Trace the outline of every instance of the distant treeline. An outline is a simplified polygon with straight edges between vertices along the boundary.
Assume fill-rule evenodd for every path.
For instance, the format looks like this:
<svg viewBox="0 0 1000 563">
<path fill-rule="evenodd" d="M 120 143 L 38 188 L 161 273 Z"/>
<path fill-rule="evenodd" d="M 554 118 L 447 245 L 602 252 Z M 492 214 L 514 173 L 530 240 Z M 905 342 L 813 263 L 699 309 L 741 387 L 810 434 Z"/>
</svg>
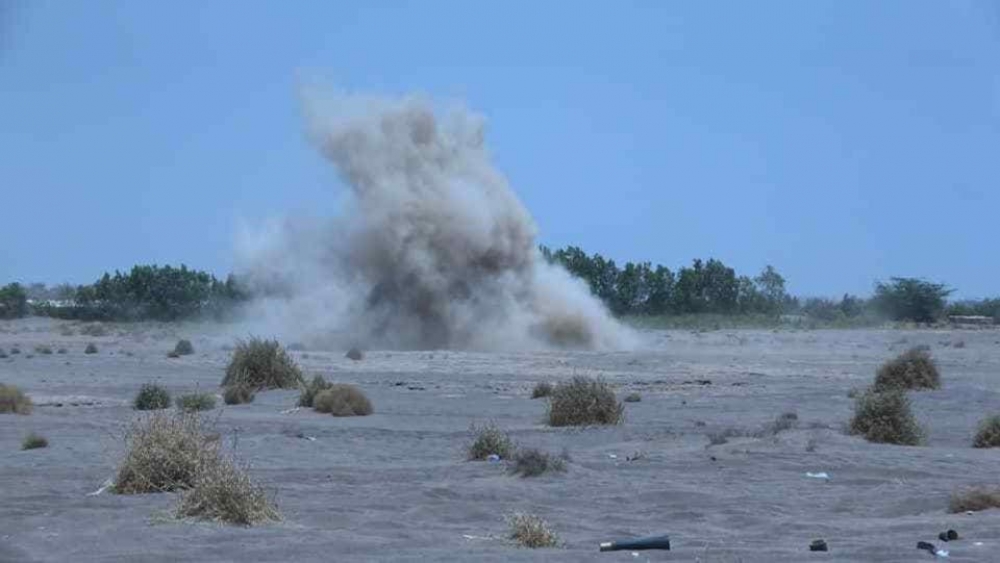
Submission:
<svg viewBox="0 0 1000 563">
<path fill-rule="evenodd" d="M 876 322 L 880 320 L 907 321 L 926 323 L 936 322 L 949 315 L 978 315 L 991 317 L 1000 322 L 1000 299 L 968 300 L 948 303 L 947 298 L 953 291 L 944 285 L 914 278 L 892 278 L 887 282 L 876 282 L 873 295 L 868 298 L 845 294 L 839 299 L 793 297 L 786 292 L 785 278 L 770 264 L 754 277 L 739 274 L 717 259 L 697 260 L 675 272 L 662 265 L 653 266 L 650 262 L 627 262 L 622 267 L 598 254 L 590 255 L 575 246 L 554 250 L 543 246 L 539 248 L 546 260 L 563 265 L 569 272 L 587 282 L 592 292 L 601 299 L 613 313 L 619 316 L 659 316 L 708 314 L 729 315 L 799 315 L 823 322 Z"/>
<path fill-rule="evenodd" d="M 41 284 L 32 284 L 26 288 L 16 283 L 0 288 L 0 318 L 12 318 L 31 314 L 78 320 L 127 321 L 151 320 L 168 321 L 201 318 L 223 318 L 230 312 L 235 304 L 247 299 L 247 293 L 241 289 L 232 274 L 224 282 L 205 272 L 189 269 L 183 265 L 178 268 L 170 266 L 140 265 L 127 272 L 106 273 L 93 284 L 76 286 L 64 285 L 48 288 Z"/>
<path fill-rule="evenodd" d="M 545 246 L 539 248 L 548 261 L 560 264 L 587 283 L 592 291 L 617 316 L 659 317 L 705 315 L 779 318 L 785 315 L 799 316 L 823 323 L 838 324 L 869 324 L 885 320 L 933 323 L 949 315 L 973 315 L 991 317 L 1000 323 L 1000 298 L 948 302 L 952 290 L 943 284 L 912 278 L 892 278 L 887 282 L 876 282 L 873 295 L 867 298 L 846 294 L 839 299 L 793 297 L 787 293 L 785 278 L 770 264 L 754 277 L 740 275 L 717 259 L 697 260 L 675 271 L 649 262 L 626 262 L 622 267 L 598 254 L 589 255 L 577 246 L 553 251 Z M 127 272 L 106 273 L 93 284 L 77 286 L 33 284 L 25 286 L 15 283 L 0 287 L 0 319 L 36 315 L 79 320 L 128 321 L 152 320 L 167 321 L 204 318 L 225 319 L 238 303 L 251 299 L 251 295 L 232 274 L 222 281 L 208 273 L 179 266 L 138 265 Z"/>
</svg>

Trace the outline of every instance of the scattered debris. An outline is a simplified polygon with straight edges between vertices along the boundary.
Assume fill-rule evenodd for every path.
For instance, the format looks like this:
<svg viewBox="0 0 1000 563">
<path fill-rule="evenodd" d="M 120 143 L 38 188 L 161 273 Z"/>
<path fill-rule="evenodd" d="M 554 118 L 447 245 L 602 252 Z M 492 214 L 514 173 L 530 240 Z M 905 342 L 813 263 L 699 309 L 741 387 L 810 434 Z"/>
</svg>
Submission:
<svg viewBox="0 0 1000 563">
<path fill-rule="evenodd" d="M 87 496 L 96 496 L 101 494 L 105 492 L 110 489 L 113 485 L 113 481 L 110 477 L 103 482 L 101 487 L 91 493 L 87 493 Z"/>
<path fill-rule="evenodd" d="M 807 472 L 805 475 L 810 478 L 829 480 L 831 478 L 827 472 L 819 472 L 815 473 L 811 472 Z"/>
<path fill-rule="evenodd" d="M 599 550 L 603 552 L 608 551 L 629 551 L 652 550 L 671 550 L 669 536 L 663 535 L 661 536 L 651 536 L 628 540 L 623 540 L 604 542 L 599 545 Z"/>
</svg>

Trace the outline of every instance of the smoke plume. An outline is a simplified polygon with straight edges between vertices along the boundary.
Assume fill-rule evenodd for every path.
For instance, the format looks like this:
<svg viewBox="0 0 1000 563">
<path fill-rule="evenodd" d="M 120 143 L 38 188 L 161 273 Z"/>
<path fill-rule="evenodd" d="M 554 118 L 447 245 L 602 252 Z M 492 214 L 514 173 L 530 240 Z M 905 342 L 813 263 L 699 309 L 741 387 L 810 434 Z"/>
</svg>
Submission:
<svg viewBox="0 0 1000 563">
<path fill-rule="evenodd" d="M 564 347 L 587 349 L 616 349 L 628 346 L 632 334 L 615 321 L 581 281 L 543 259 L 536 246 L 536 227 L 530 215 L 493 164 L 484 142 L 484 118 L 460 108 L 438 114 L 430 102 L 420 97 L 390 99 L 312 92 L 302 95 L 309 139 L 340 174 L 350 193 L 334 220 L 283 219 L 242 238 L 239 268 L 252 287 L 269 296 L 255 303 L 253 314 L 287 337 L 338 344 L 401 349 L 441 349 L 516 350 Z"/>
</svg>

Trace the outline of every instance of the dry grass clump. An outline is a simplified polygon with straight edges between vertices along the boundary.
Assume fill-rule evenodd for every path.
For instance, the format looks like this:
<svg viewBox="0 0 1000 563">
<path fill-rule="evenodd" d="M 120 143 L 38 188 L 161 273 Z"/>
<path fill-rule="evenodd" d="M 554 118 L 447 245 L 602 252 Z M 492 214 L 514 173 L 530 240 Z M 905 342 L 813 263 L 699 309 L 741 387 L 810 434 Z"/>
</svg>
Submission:
<svg viewBox="0 0 1000 563">
<path fill-rule="evenodd" d="M 1000 447 L 1000 415 L 995 415 L 987 418 L 980 423 L 977 433 L 973 441 L 973 446 L 977 448 L 985 448 Z"/>
<path fill-rule="evenodd" d="M 181 412 L 155 413 L 144 419 L 138 419 L 129 426 L 124 435 L 126 450 L 125 456 L 118 468 L 114 481 L 114 492 L 121 494 L 133 494 L 172 491 L 193 487 L 200 471 L 218 458 L 218 442 L 210 437 L 204 422 L 197 414 Z"/>
<path fill-rule="evenodd" d="M 95 337 L 101 337 L 107 335 L 107 330 L 102 324 L 98 323 L 90 323 L 86 324 L 79 329 L 80 334 Z"/>
<path fill-rule="evenodd" d="M 294 361 L 276 340 L 267 340 L 254 337 L 238 341 L 226 370 L 226 374 L 221 386 L 246 385 L 258 390 L 280 388 L 292 388 L 300 386 L 303 382 L 301 371 Z"/>
<path fill-rule="evenodd" d="M 316 375 L 310 382 L 302 387 L 297 404 L 297 406 L 311 408 L 314 406 L 314 400 L 317 394 L 324 390 L 329 389 L 333 384 L 328 382 L 320 375 Z"/>
<path fill-rule="evenodd" d="M 191 393 L 183 395 L 177 397 L 175 403 L 178 409 L 188 412 L 211 410 L 215 408 L 216 404 L 216 400 L 215 396 L 209 393 Z"/>
<path fill-rule="evenodd" d="M 14 345 L 10 350 L 10 354 L 12 355 L 16 355 L 21 354 L 21 351 L 17 345 Z"/>
<path fill-rule="evenodd" d="M 0 414 L 5 414 L 10 413 L 23 415 L 27 415 L 31 413 L 33 406 L 31 399 L 18 388 L 12 385 L 0 384 Z"/>
<path fill-rule="evenodd" d="M 541 382 L 536 384 L 532 391 L 531 398 L 534 399 L 547 397 L 551 396 L 553 389 L 553 384 L 546 382 Z"/>
<path fill-rule="evenodd" d="M 973 511 L 980 511 L 995 508 L 1000 508 L 1000 487 L 974 487 L 954 492 L 949 501 L 949 512 L 954 513 Z"/>
<path fill-rule="evenodd" d="M 26 450 L 44 448 L 48 447 L 48 440 L 44 437 L 34 433 L 30 433 L 22 440 L 22 450 Z"/>
<path fill-rule="evenodd" d="M 940 387 L 940 375 L 936 365 L 928 350 L 917 348 L 912 348 L 899 356 L 882 364 L 877 371 L 874 385 L 875 391 L 882 391 L 890 389 L 906 389 L 910 390 L 931 389 L 936 389 Z"/>
<path fill-rule="evenodd" d="M 350 348 L 344 356 L 354 361 L 359 361 L 363 359 L 364 355 L 362 351 L 355 347 Z"/>
<path fill-rule="evenodd" d="M 523 547 L 533 548 L 558 547 L 558 536 L 552 531 L 544 520 L 535 515 L 517 512 L 507 517 L 507 521 L 510 528 L 509 538 L 513 540 Z"/>
<path fill-rule="evenodd" d="M 781 432 L 789 430 L 795 427 L 798 423 L 798 415 L 794 412 L 786 412 L 781 414 L 771 423 L 765 426 L 763 433 L 768 434 L 775 435 Z"/>
<path fill-rule="evenodd" d="M 253 402 L 255 398 L 255 391 L 252 387 L 244 385 L 232 385 L 224 388 L 223 397 L 225 404 L 232 405 L 244 404 Z"/>
<path fill-rule="evenodd" d="M 176 516 L 180 518 L 194 518 L 247 526 L 270 520 L 280 520 L 280 515 L 273 501 L 264 488 L 253 480 L 245 467 L 240 467 L 231 459 L 217 454 L 215 458 L 203 466 L 197 475 L 191 488 L 182 495 L 176 510 Z"/>
<path fill-rule="evenodd" d="M 641 402 L 641 395 L 637 392 L 632 392 L 626 396 L 622 401 L 630 403 Z"/>
<path fill-rule="evenodd" d="M 47 345 L 38 345 L 33 349 L 36 353 L 44 355 L 50 355 L 54 353 L 51 347 Z"/>
<path fill-rule="evenodd" d="M 481 427 L 471 426 L 469 431 L 476 437 L 467 450 L 467 460 L 485 460 L 491 455 L 496 455 L 503 459 L 511 458 L 515 450 L 515 445 L 509 436 L 494 423 L 491 422 Z"/>
<path fill-rule="evenodd" d="M 169 408 L 171 401 L 171 397 L 168 391 L 163 387 L 159 385 L 151 383 L 142 385 L 133 402 L 133 407 L 137 410 L 156 410 Z"/>
<path fill-rule="evenodd" d="M 84 351 L 85 354 L 94 354 L 98 353 L 98 349 L 95 344 L 91 343 L 88 343 Z"/>
<path fill-rule="evenodd" d="M 924 433 L 912 413 L 908 397 L 899 388 L 882 392 L 869 390 L 855 399 L 855 413 L 849 424 L 850 434 L 861 435 L 869 442 L 903 445 L 919 445 L 923 441 Z"/>
<path fill-rule="evenodd" d="M 181 339 L 176 344 L 173 353 L 177 356 L 189 355 L 194 354 L 194 349 L 192 344 L 189 340 Z"/>
<path fill-rule="evenodd" d="M 601 380 L 577 375 L 569 381 L 558 384 L 553 390 L 549 403 L 548 422 L 551 426 L 589 425 L 596 424 L 617 424 L 622 422 L 624 407 L 616 398 L 614 393 L 608 384 Z"/>
<path fill-rule="evenodd" d="M 360 389 L 350 384 L 332 384 L 327 388 L 318 392 L 313 399 L 313 408 L 318 412 L 331 414 L 335 416 L 364 416 L 372 414 L 373 410 L 372 404 Z"/>
<path fill-rule="evenodd" d="M 518 450 L 513 459 L 514 463 L 511 469 L 511 473 L 519 474 L 523 477 L 529 477 L 538 476 L 548 472 L 562 472 L 566 470 L 566 462 L 568 457 L 565 453 L 561 456 L 553 456 L 540 450 L 533 448 L 522 450 Z"/>
</svg>

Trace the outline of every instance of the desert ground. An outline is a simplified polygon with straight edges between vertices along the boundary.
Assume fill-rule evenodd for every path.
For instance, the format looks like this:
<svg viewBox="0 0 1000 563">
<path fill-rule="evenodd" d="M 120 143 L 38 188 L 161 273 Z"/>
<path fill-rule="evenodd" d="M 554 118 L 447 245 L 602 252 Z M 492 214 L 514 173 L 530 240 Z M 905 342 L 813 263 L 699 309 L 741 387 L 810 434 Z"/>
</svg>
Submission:
<svg viewBox="0 0 1000 563">
<path fill-rule="evenodd" d="M 175 394 L 197 390 L 217 392 L 239 326 L 198 324 L 108 324 L 104 337 L 80 334 L 83 324 L 35 318 L 0 323 L 0 350 L 21 349 L 0 362 L 0 382 L 20 386 L 36 403 L 32 415 L 0 415 L 0 562 L 334 561 L 921 561 L 935 557 L 914 547 L 922 539 L 949 551 L 951 561 L 1000 561 L 1000 510 L 949 515 L 946 509 L 951 491 L 968 485 L 997 484 L 1000 452 L 969 447 L 979 419 L 1000 412 L 1000 330 L 645 331 L 640 350 L 614 353 L 559 351 L 540 353 L 407 352 L 370 350 L 362 361 L 348 360 L 342 350 L 303 349 L 291 352 L 306 374 L 359 385 L 375 404 L 372 416 L 339 418 L 295 407 L 297 391 L 262 391 L 251 405 L 221 406 L 208 414 L 257 478 L 273 490 L 283 521 L 246 528 L 172 518 L 175 494 L 119 495 L 101 491 L 122 455 L 122 426 L 140 415 L 129 406 L 140 384 L 157 381 Z M 942 372 L 942 390 L 911 393 L 915 413 L 929 434 L 926 447 L 872 445 L 842 430 L 853 410 L 848 390 L 868 386 L 879 363 L 918 343 L 930 346 Z M 642 402 L 626 403 L 625 423 L 614 427 L 552 428 L 544 425 L 545 399 L 530 399 L 534 383 L 563 381 L 577 374 L 604 377 L 621 397 L 638 391 Z M 572 456 L 566 472 L 527 478 L 509 475 L 503 463 L 465 461 L 470 424 L 492 421 L 510 432 L 519 445 Z M 564 545 L 550 549 L 521 549 L 508 540 L 504 516 L 518 510 L 545 517 Z M 599 542 L 651 534 L 670 534 L 673 551 L 599 553 Z M 777 434 L 756 432 L 784 412 L 798 413 L 797 426 Z M 21 451 L 21 439 L 31 431 L 48 437 L 49 448 Z M 174 359 L 165 356 L 180 337 L 192 340 L 196 354 Z M 944 545 L 936 535 L 952 527 L 964 538 Z M 709 434 L 748 434 L 711 446 Z M 809 542 L 825 538 L 831 551 L 810 553 Z M 35 354 L 37 344 L 67 353 Z M 808 478 L 807 472 L 827 472 L 829 479 Z M 100 352 L 83 354 L 91 341 Z"/>
</svg>

